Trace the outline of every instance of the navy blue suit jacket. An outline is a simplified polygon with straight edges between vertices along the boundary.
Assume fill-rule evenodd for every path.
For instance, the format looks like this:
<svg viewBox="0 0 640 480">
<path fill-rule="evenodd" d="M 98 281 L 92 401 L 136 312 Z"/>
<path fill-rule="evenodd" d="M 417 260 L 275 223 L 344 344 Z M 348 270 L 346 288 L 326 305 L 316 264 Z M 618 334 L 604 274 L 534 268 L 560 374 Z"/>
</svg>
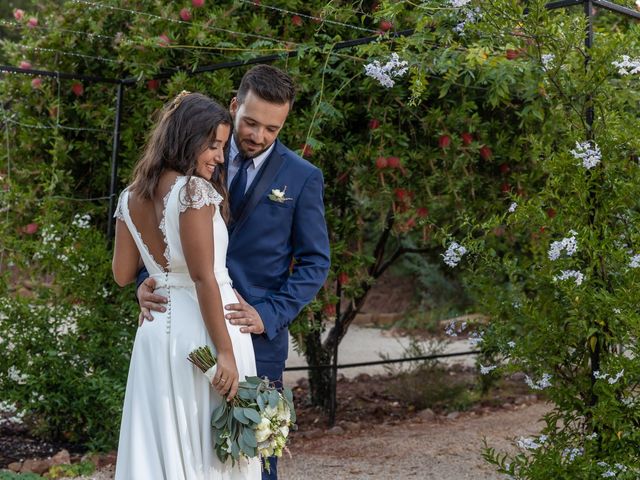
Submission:
<svg viewBox="0 0 640 480">
<path fill-rule="evenodd" d="M 325 281 L 330 267 L 329 241 L 325 219 L 323 197 L 324 185 L 321 171 L 276 140 L 275 146 L 246 193 L 237 219 L 232 219 L 229 228 L 229 246 L 227 256 L 227 266 L 235 288 L 258 311 L 265 326 L 265 333 L 253 336 L 258 375 L 280 380 L 288 352 L 288 327 L 305 305 L 313 299 Z M 274 188 L 281 191 L 286 188 L 286 200 L 279 202 L 268 198 Z M 138 285 L 149 275 L 144 268 L 138 277 Z M 291 272 L 290 267 L 293 259 L 295 264 Z"/>
<path fill-rule="evenodd" d="M 283 365 L 288 355 L 288 327 L 304 306 L 311 302 L 325 281 L 329 270 L 330 262 L 329 240 L 324 215 L 323 191 L 324 185 L 321 171 L 276 140 L 275 147 L 246 193 L 237 219 L 232 219 L 228 229 L 230 235 L 227 264 L 234 286 L 247 301 L 258 311 L 265 326 L 265 333 L 252 336 L 259 373 L 270 369 L 260 368 L 262 363 L 278 363 Z M 268 198 L 274 189 L 282 191 L 286 186 L 285 199 L 282 203 Z M 295 262 L 292 272 L 290 266 L 293 258 Z"/>
</svg>

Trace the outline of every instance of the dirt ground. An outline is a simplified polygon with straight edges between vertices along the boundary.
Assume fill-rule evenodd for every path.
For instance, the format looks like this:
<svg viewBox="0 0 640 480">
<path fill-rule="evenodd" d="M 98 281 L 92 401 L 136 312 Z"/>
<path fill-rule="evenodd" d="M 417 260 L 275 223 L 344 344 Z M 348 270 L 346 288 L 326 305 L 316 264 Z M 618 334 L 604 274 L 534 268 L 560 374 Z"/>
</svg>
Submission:
<svg viewBox="0 0 640 480">
<path fill-rule="evenodd" d="M 296 438 L 290 446 L 291 456 L 283 458 L 279 465 L 279 477 L 284 480 L 335 479 L 345 480 L 370 479 L 478 480 L 506 479 L 505 475 L 500 475 L 480 457 L 483 441 L 500 451 L 514 451 L 509 439 L 536 434 L 543 425 L 537 422 L 550 407 L 540 402 L 530 405 L 517 405 L 509 409 L 504 409 L 481 415 L 471 412 L 462 414 L 453 420 L 420 421 L 419 417 L 390 424 L 367 426 L 355 433 L 349 432 L 342 435 L 326 434 L 317 438 Z"/>
</svg>

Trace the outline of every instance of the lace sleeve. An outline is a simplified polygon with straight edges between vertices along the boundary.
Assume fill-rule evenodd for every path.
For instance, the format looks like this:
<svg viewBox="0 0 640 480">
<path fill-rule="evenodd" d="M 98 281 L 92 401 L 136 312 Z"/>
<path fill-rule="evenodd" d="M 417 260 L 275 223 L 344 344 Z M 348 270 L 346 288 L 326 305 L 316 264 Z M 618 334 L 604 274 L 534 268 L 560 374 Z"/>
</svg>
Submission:
<svg viewBox="0 0 640 480">
<path fill-rule="evenodd" d="M 125 196 L 126 198 L 125 192 L 128 190 L 126 189 L 121 192 L 121 193 L 119 197 L 116 209 L 113 217 L 124 222 L 125 220 L 124 212 L 124 208 Z"/>
<path fill-rule="evenodd" d="M 180 213 L 184 212 L 189 208 L 199 209 L 205 206 L 212 205 L 219 206 L 223 198 L 215 189 L 210 182 L 200 177 L 195 176 L 190 178 L 188 183 L 181 189 L 179 197 Z"/>
</svg>

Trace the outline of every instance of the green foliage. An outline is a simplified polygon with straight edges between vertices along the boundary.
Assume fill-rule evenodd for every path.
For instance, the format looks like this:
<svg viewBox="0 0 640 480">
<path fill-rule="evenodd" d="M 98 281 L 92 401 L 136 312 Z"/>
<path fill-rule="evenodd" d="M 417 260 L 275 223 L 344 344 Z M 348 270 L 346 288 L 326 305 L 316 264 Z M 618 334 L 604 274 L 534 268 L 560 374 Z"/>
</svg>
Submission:
<svg viewBox="0 0 640 480">
<path fill-rule="evenodd" d="M 56 479 L 68 477 L 73 478 L 81 476 L 91 475 L 95 471 L 96 467 L 91 461 L 78 462 L 80 463 L 70 464 L 55 465 L 50 468 L 47 478 Z"/>
<path fill-rule="evenodd" d="M 16 473 L 8 471 L 0 471 L 0 480 L 41 480 L 44 478 L 39 475 L 32 473 Z"/>
<path fill-rule="evenodd" d="M 435 10 L 442 2 L 394 3 L 385 6 L 401 18 L 411 12 L 428 18 L 429 30 L 407 39 L 402 48 L 403 59 L 415 54 L 428 74 L 439 71 L 440 94 L 446 99 L 469 93 L 469 87 L 486 86 L 487 107 L 499 107 L 490 123 L 502 130 L 493 130 L 493 160 L 507 166 L 500 169 L 508 184 L 500 209 L 495 198 L 481 194 L 485 208 L 459 209 L 450 218 L 455 226 L 448 233 L 468 249 L 460 264 L 468 273 L 466 279 L 480 308 L 491 320 L 483 335 L 484 360 L 492 360 L 498 371 L 525 371 L 532 389 L 542 390 L 555 405 L 540 436 L 518 442 L 519 455 L 506 455 L 487 448 L 485 458 L 514 479 L 637 478 L 640 468 L 638 424 L 640 417 L 639 393 L 640 369 L 637 335 L 640 325 L 634 292 L 637 281 L 638 203 L 638 155 L 640 132 L 637 125 L 638 76 L 620 76 L 614 63 L 624 55 L 639 58 L 638 25 L 605 12 L 596 16 L 596 38 L 586 69 L 584 45 L 585 19 L 582 10 L 547 11 L 544 1 L 528 2 L 527 16 L 520 1 L 471 2 L 467 7 Z M 450 29 L 476 6 L 480 13 L 475 22 L 468 21 L 461 36 L 452 32 L 445 45 L 426 53 L 424 42 L 443 26 Z M 576 143 L 588 141 L 601 150 L 601 161 L 585 165 Z M 433 102 L 432 91 L 414 80 L 414 103 Z M 473 83 L 467 81 L 465 68 L 473 67 Z M 594 113 L 593 127 L 584 118 L 591 108 Z M 481 177 L 474 177 L 473 188 Z"/>
</svg>

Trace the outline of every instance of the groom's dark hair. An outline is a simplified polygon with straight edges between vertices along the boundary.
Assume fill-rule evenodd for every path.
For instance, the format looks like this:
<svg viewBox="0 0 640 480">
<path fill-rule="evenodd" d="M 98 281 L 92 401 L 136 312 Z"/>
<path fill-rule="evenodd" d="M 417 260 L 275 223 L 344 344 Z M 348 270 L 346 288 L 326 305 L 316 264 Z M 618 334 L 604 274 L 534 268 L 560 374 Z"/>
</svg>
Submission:
<svg viewBox="0 0 640 480">
<path fill-rule="evenodd" d="M 246 72 L 242 79 L 236 95 L 238 103 L 242 104 L 249 91 L 253 91 L 258 97 L 268 102 L 278 104 L 288 103 L 290 108 L 293 106 L 295 95 L 295 86 L 291 77 L 280 69 L 269 65 L 257 65 Z"/>
</svg>

